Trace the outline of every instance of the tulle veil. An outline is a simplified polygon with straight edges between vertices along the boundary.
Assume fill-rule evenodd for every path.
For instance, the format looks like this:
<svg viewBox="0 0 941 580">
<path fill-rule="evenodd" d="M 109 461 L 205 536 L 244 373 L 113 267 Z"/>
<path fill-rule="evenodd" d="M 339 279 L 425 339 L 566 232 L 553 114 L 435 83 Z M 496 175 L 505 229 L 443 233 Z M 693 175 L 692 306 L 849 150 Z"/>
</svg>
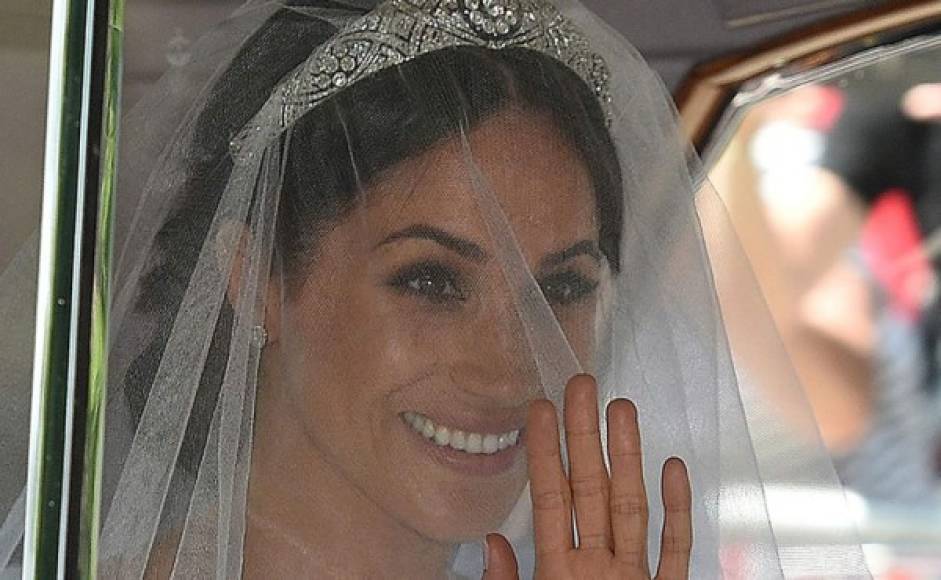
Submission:
<svg viewBox="0 0 941 580">
<path fill-rule="evenodd" d="M 447 569 L 456 577 L 480 577 L 479 531 L 491 524 L 513 541 L 526 578 L 534 560 L 528 493 L 514 468 L 493 478 L 443 476 L 411 451 L 407 423 L 371 440 L 354 428 L 358 415 L 384 417 L 407 409 L 431 417 L 502 411 L 539 395 L 559 402 L 566 378 L 585 370 L 598 375 L 604 400 L 628 396 L 639 408 L 651 509 L 650 552 L 658 553 L 660 465 L 672 455 L 686 460 L 694 489 L 693 578 L 865 578 L 868 574 L 843 493 L 741 247 L 699 160 L 680 132 L 668 91 L 629 43 L 575 0 L 250 0 L 193 46 L 186 65 L 172 69 L 126 116 L 121 131 L 104 486 L 105 491 L 98 571 L 102 578 L 237 578 L 265 556 L 253 548 L 253 527 L 273 530 L 269 542 L 299 543 L 299 523 L 270 515 L 328 508 L 332 502 L 297 478 L 287 492 L 261 474 L 278 456 L 278 422 L 300 422 L 310 441 L 283 440 L 280 445 L 312 448 L 378 510 L 453 545 Z M 443 215 L 465 229 L 487 256 L 455 282 L 425 260 L 381 283 L 337 326 L 338 300 L 328 284 L 343 279 L 350 298 L 356 281 L 385 273 L 386 257 L 371 259 L 362 245 L 393 224 L 429 223 Z M 588 185 L 595 199 L 561 189 L 536 191 L 553 164 L 523 166 L 525 155 L 560 153 L 534 140 L 523 152 L 518 141 L 528 131 L 569 145 L 588 169 L 562 172 L 556 183 Z M 585 222 L 598 227 L 598 245 L 565 272 L 545 272 L 534 257 Z M 827 525 L 794 530 L 792 511 L 806 505 L 827 505 Z M 15 507 L 0 531 L 0 565 L 20 540 Z M 291 420 L 267 410 L 282 386 L 303 411 Z M 438 231 L 411 228 L 402 247 L 449 241 Z M 338 561 L 381 549 L 359 519 L 361 543 Z M 400 110 L 367 106 L 389 89 L 409 100 Z M 530 44 L 501 43 L 512 31 L 525 30 L 529 13 L 537 31 Z M 433 192 L 426 187 L 445 166 L 461 177 Z M 0 288 L 27 285 L 13 268 L 0 277 Z M 2 387 L 21 388 L 24 374 L 11 373 Z M 252 506 L 269 505 L 268 515 L 252 521 Z M 410 190 L 388 193 L 391 206 L 381 197 L 390 183 Z M 439 506 L 440 523 L 428 523 L 429 506 Z M 555 121 L 541 133 L 535 118 Z M 398 53 L 369 52 L 393 44 Z M 303 573 L 317 574 L 318 556 Z M 293 464 L 281 475 L 306 473 Z M 347 246 L 334 241 L 355 230 Z"/>
</svg>

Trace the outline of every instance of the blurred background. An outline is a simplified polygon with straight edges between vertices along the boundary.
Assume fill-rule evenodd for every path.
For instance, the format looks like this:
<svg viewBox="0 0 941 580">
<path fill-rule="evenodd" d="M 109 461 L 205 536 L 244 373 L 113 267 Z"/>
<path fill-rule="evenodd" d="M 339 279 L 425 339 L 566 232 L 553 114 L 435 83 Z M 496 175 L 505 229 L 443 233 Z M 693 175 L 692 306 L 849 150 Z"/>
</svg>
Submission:
<svg viewBox="0 0 941 580">
<path fill-rule="evenodd" d="M 706 156 L 710 179 L 724 201 L 756 275 L 785 346 L 814 411 L 818 429 L 833 458 L 838 474 L 856 503 L 873 573 L 885 578 L 941 578 L 941 305 L 938 273 L 941 266 L 941 39 L 935 35 L 909 41 L 802 75 L 796 82 L 772 76 L 735 96 Z"/>
</svg>

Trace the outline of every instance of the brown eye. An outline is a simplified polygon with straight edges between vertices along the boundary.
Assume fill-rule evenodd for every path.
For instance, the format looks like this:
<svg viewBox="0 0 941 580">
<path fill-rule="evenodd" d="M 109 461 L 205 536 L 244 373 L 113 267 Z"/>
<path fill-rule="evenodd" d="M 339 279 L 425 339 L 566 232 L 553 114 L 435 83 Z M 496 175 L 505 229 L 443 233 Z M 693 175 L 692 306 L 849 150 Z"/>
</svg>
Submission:
<svg viewBox="0 0 941 580">
<path fill-rule="evenodd" d="M 447 266 L 432 262 L 426 262 L 407 267 L 395 274 L 389 281 L 389 285 L 401 292 L 423 298 L 435 303 L 442 303 L 465 300 L 466 296 L 463 290 L 457 273 Z"/>
<path fill-rule="evenodd" d="M 543 294 L 549 303 L 562 306 L 577 302 L 592 294 L 598 286 L 597 282 L 573 271 L 565 271 L 542 278 L 539 283 Z"/>
</svg>

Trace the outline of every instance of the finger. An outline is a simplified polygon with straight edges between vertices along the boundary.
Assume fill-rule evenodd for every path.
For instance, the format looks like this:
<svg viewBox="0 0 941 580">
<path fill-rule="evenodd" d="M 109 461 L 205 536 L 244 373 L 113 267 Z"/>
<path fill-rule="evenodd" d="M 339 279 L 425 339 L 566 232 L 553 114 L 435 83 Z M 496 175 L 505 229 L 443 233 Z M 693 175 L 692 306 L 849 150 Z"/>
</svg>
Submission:
<svg viewBox="0 0 941 580">
<path fill-rule="evenodd" d="M 604 461 L 599 428 L 597 387 L 594 379 L 587 375 L 578 375 L 571 379 L 566 388 L 564 413 L 566 441 L 569 456 L 570 470 L 569 476 L 580 548 L 611 548 L 611 527 L 609 509 L 609 477 Z"/>
<path fill-rule="evenodd" d="M 488 534 L 485 541 L 485 569 L 481 580 L 519 580 L 518 565 L 514 552 L 509 542 L 501 534 Z"/>
<path fill-rule="evenodd" d="M 548 400 L 539 400 L 532 403 L 528 414 L 525 440 L 531 491 L 536 548 L 537 555 L 567 552 L 573 547 L 570 489 L 562 467 L 557 419 L 554 406 Z"/>
<path fill-rule="evenodd" d="M 688 572 L 692 540 L 691 505 L 691 489 L 685 464 L 677 458 L 671 458 L 664 466 L 662 477 L 662 493 L 665 517 L 661 541 L 660 563 L 657 576 L 657 580 L 682 580 L 688 578 Z"/>
<path fill-rule="evenodd" d="M 640 435 L 636 407 L 628 400 L 620 399 L 612 402 L 608 407 L 608 450 L 611 466 L 611 496 L 610 509 L 616 559 L 631 566 L 648 571 L 647 547 L 648 501 L 644 483 Z"/>
</svg>

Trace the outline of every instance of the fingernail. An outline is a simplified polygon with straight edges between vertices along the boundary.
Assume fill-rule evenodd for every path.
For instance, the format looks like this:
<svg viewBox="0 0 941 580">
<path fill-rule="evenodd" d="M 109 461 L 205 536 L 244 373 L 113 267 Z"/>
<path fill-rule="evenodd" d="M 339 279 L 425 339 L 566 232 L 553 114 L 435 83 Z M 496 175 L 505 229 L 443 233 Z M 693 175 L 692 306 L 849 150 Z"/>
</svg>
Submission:
<svg viewBox="0 0 941 580">
<path fill-rule="evenodd" d="M 489 560 L 489 542 L 486 536 L 483 542 L 482 550 L 483 562 L 483 570 L 486 572 L 488 568 Z"/>
</svg>

